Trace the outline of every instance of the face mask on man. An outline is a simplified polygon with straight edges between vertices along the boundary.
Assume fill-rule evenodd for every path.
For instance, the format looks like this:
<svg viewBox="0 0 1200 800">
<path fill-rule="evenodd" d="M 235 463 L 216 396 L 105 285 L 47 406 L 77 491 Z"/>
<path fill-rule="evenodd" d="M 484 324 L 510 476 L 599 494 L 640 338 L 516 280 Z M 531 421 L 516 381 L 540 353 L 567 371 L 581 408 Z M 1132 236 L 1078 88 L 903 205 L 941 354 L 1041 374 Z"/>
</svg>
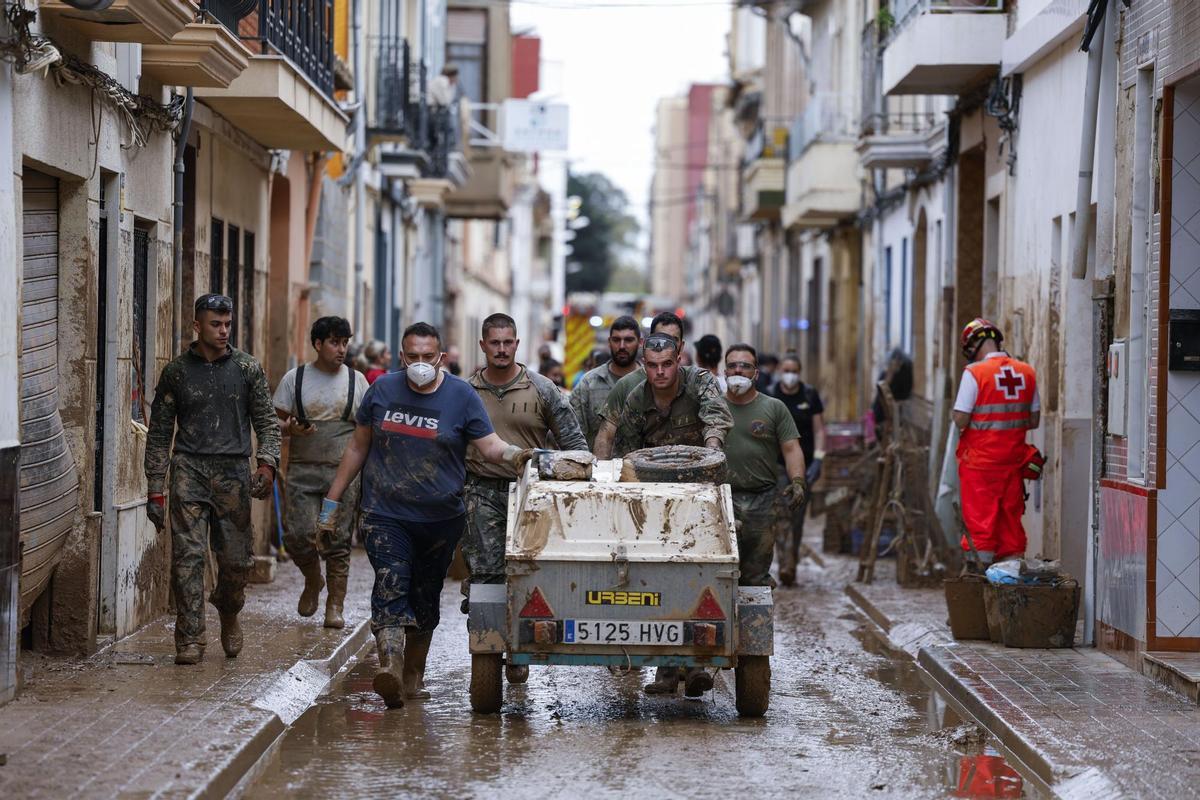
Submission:
<svg viewBox="0 0 1200 800">
<path fill-rule="evenodd" d="M 727 385 L 730 392 L 735 395 L 742 395 L 752 387 L 753 383 L 751 379 L 743 376 L 732 376 L 727 378 Z"/>
<path fill-rule="evenodd" d="M 407 366 L 407 375 L 409 380 L 419 388 L 423 388 L 435 380 L 438 371 L 436 365 L 423 362 L 418 362 Z"/>
<path fill-rule="evenodd" d="M 790 389 L 794 388 L 800 383 L 800 377 L 798 373 L 787 372 L 780 375 L 780 382 L 783 387 Z"/>
</svg>

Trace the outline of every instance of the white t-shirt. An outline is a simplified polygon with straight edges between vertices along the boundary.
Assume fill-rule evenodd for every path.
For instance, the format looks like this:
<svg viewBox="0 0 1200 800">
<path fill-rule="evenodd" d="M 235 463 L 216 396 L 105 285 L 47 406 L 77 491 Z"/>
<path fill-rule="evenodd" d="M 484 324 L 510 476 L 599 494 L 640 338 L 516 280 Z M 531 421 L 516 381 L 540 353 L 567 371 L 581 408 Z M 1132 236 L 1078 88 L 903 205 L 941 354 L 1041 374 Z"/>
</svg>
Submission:
<svg viewBox="0 0 1200 800">
<path fill-rule="evenodd" d="M 953 408 L 955 412 L 970 413 L 975 409 L 978 392 L 978 384 L 972 372 L 965 368 Z M 1040 400 L 1036 385 L 1030 407 L 1031 413 L 1040 413 Z M 1007 357 L 1008 353 L 1001 351 L 988 354 L 985 359 L 1000 357 Z"/>
<path fill-rule="evenodd" d="M 302 399 L 307 418 L 311 421 L 334 420 L 341 419 L 345 408 L 348 392 L 348 380 L 347 371 L 353 372 L 355 379 L 355 397 L 349 418 L 351 422 L 368 388 L 368 384 L 363 374 L 345 365 L 335 374 L 326 373 L 313 363 L 308 363 L 305 369 L 302 391 Z M 296 411 L 294 403 L 297 368 L 287 371 L 273 395 L 273 405 L 284 413 L 295 415 Z"/>
</svg>

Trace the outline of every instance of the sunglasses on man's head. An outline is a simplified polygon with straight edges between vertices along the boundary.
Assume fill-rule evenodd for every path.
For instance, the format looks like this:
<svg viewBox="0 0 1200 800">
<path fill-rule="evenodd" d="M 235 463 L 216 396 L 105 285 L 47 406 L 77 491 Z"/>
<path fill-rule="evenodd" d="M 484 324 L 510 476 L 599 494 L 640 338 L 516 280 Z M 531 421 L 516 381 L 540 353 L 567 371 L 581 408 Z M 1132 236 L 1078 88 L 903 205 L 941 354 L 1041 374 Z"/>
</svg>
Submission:
<svg viewBox="0 0 1200 800">
<path fill-rule="evenodd" d="M 656 352 L 671 351 L 676 351 L 679 347 L 677 340 L 670 336 L 663 334 L 655 334 L 646 338 L 644 342 L 644 349 Z"/>
<path fill-rule="evenodd" d="M 233 309 L 233 302 L 230 297 L 222 295 L 213 295 L 199 299 L 194 307 L 197 313 L 201 311 L 215 311 L 225 313 L 232 313 Z"/>
</svg>

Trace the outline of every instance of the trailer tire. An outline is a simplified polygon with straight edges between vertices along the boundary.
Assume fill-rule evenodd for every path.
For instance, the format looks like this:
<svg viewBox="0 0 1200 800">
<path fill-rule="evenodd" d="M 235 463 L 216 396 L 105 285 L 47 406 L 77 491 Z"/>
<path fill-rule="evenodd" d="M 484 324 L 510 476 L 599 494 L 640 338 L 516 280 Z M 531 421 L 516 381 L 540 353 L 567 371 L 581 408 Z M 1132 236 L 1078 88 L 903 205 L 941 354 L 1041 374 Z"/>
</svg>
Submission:
<svg viewBox="0 0 1200 800">
<path fill-rule="evenodd" d="M 735 671 L 735 704 L 740 717 L 762 717 L 768 709 L 770 692 L 771 676 L 769 656 L 739 656 Z"/>
<path fill-rule="evenodd" d="M 623 457 L 627 465 L 631 467 L 638 481 L 653 483 L 663 482 L 672 483 L 724 483 L 726 473 L 726 458 L 724 453 L 710 448 L 684 445 L 671 445 L 637 450 Z"/>
<path fill-rule="evenodd" d="M 478 713 L 492 714 L 500 711 L 503 699 L 503 664 L 502 653 L 477 653 L 472 655 L 472 661 L 470 687 L 470 701 L 472 710 Z"/>
</svg>

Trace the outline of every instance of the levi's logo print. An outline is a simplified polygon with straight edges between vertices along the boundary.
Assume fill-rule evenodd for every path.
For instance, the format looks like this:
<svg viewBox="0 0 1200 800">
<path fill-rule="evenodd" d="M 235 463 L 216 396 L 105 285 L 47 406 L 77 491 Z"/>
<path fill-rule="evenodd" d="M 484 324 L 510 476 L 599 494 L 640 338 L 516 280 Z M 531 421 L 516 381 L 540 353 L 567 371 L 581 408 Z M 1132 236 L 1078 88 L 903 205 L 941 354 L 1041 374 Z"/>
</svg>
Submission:
<svg viewBox="0 0 1200 800">
<path fill-rule="evenodd" d="M 394 433 L 420 438 L 433 439 L 437 437 L 439 425 L 439 418 L 436 411 L 417 407 L 409 407 L 401 406 L 396 408 L 385 411 L 381 425 L 382 430 Z"/>
</svg>

